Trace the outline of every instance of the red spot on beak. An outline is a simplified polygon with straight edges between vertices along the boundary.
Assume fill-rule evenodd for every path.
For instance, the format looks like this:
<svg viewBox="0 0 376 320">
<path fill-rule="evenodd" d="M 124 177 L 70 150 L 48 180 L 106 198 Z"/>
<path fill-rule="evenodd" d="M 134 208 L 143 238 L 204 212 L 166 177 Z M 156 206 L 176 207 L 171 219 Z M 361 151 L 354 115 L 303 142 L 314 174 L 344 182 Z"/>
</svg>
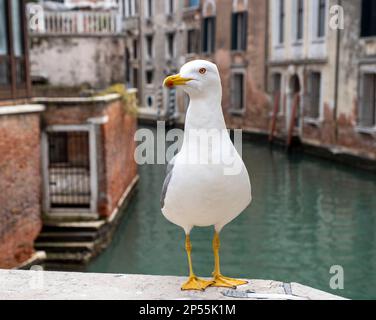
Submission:
<svg viewBox="0 0 376 320">
<path fill-rule="evenodd" d="M 174 84 L 172 80 L 167 81 L 167 85 L 166 83 L 167 87 L 171 88 L 175 85 Z"/>
</svg>

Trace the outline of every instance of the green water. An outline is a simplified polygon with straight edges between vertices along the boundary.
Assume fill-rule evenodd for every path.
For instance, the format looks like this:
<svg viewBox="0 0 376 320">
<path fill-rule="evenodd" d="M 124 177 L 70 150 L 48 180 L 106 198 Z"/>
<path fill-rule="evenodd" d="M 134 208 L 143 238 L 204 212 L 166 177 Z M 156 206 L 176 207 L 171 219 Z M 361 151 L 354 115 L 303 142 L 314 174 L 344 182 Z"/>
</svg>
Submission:
<svg viewBox="0 0 376 320">
<path fill-rule="evenodd" d="M 278 280 L 286 282 L 297 282 L 353 299 L 376 299 L 376 175 L 301 154 L 286 155 L 283 150 L 271 149 L 267 146 L 249 142 L 243 144 L 243 157 L 250 174 L 253 188 L 253 202 L 246 211 L 224 229 L 221 235 L 221 264 L 223 273 L 228 276 Z M 159 197 L 165 174 L 165 167 L 160 165 L 147 165 L 139 167 L 140 181 L 137 194 L 128 208 L 110 247 L 88 266 L 89 272 L 129 273 L 163 275 L 187 275 L 187 266 L 184 248 L 184 233 L 181 229 L 165 220 L 160 211 Z M 213 232 L 212 228 L 197 228 L 192 231 L 193 262 L 196 273 L 201 276 L 210 276 L 213 266 L 211 243 Z M 328 272 L 333 264 L 344 267 L 344 290 L 332 291 L 328 285 L 332 275 Z"/>
</svg>

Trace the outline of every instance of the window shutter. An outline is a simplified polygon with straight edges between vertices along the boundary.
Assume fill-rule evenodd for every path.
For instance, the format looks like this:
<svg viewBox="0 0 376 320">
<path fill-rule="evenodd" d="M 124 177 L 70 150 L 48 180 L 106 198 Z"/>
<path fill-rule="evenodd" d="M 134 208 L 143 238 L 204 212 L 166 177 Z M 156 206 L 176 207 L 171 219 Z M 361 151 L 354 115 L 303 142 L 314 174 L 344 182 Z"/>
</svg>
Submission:
<svg viewBox="0 0 376 320">
<path fill-rule="evenodd" d="M 232 13 L 232 20 L 231 37 L 231 48 L 232 50 L 236 50 L 237 46 L 237 32 L 236 28 L 237 24 L 237 15 L 236 13 Z"/>
<path fill-rule="evenodd" d="M 248 12 L 244 12 L 243 15 L 243 25 L 242 42 L 242 49 L 245 50 L 247 49 L 247 44 L 248 26 Z"/>
<path fill-rule="evenodd" d="M 208 19 L 206 18 L 204 18 L 202 24 L 202 50 L 205 54 L 208 50 L 207 44 L 208 38 Z"/>
<path fill-rule="evenodd" d="M 210 18 L 212 19 L 212 37 L 211 52 L 214 52 L 216 47 L 216 18 L 214 17 Z"/>
<path fill-rule="evenodd" d="M 364 127 L 369 127 L 373 126 L 373 111 L 374 105 L 373 101 L 374 93 L 374 78 L 372 74 L 364 74 L 362 82 L 361 99 L 359 105 L 359 124 Z"/>
</svg>

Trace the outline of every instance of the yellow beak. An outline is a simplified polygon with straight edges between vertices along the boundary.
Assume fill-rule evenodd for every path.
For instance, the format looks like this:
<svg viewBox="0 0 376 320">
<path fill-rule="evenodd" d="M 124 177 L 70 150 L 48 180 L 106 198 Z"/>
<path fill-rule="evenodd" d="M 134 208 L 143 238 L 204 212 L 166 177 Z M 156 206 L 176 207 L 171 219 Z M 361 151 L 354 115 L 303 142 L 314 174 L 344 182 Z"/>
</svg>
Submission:
<svg viewBox="0 0 376 320">
<path fill-rule="evenodd" d="M 175 86 L 179 86 L 184 85 L 188 82 L 194 79 L 189 78 L 184 78 L 177 74 L 178 75 L 173 75 L 168 77 L 164 80 L 163 85 L 169 88 L 171 88 Z"/>
</svg>

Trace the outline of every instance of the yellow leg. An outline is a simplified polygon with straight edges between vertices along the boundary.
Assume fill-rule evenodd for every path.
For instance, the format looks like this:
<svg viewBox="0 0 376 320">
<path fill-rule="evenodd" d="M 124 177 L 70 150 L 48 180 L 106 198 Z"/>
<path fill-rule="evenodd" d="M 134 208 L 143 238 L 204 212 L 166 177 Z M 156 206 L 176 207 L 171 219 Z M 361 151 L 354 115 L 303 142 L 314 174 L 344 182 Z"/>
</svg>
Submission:
<svg viewBox="0 0 376 320">
<path fill-rule="evenodd" d="M 181 289 L 184 290 L 198 290 L 203 291 L 208 287 L 213 284 L 213 281 L 208 281 L 200 279 L 194 274 L 193 269 L 191 255 L 192 248 L 189 235 L 186 235 L 186 239 L 185 246 L 187 254 L 188 259 L 189 271 L 189 277 L 187 281 L 182 285 Z"/>
<path fill-rule="evenodd" d="M 212 285 L 214 287 L 219 287 L 234 288 L 234 289 L 238 286 L 243 285 L 248 283 L 247 281 L 239 280 L 226 277 L 223 276 L 220 271 L 220 263 L 219 254 L 220 242 L 219 235 L 216 231 L 213 240 L 213 249 L 214 253 L 215 265 L 213 274 L 214 282 Z"/>
</svg>

